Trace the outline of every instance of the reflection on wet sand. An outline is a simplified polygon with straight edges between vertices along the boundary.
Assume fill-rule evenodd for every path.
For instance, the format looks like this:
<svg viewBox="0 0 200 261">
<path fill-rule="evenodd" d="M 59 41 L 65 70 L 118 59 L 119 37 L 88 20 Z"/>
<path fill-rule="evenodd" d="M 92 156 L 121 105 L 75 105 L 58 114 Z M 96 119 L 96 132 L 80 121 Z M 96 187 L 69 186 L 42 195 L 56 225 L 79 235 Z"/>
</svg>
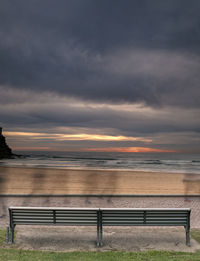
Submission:
<svg viewBox="0 0 200 261">
<path fill-rule="evenodd" d="M 186 196 L 189 195 L 193 194 L 197 195 L 196 194 L 200 195 L 200 174 L 185 174 L 183 180 L 185 190 L 184 193 Z"/>
<path fill-rule="evenodd" d="M 165 173 L 151 172 L 106 170 L 69 170 L 37 168 L 22 168 L 0 167 L 0 194 L 28 194 L 32 195 L 39 194 L 53 195 L 62 194 L 80 194 L 89 195 L 93 194 L 108 195 L 124 194 L 133 195 L 192 195 L 200 195 L 200 175 L 194 174 L 185 174 Z"/>
</svg>

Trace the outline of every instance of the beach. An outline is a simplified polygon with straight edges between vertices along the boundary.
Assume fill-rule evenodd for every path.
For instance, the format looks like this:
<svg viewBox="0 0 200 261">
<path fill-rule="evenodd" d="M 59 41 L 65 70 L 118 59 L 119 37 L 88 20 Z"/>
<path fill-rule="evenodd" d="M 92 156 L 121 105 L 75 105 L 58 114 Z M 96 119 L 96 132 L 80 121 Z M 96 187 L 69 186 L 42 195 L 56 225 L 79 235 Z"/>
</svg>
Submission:
<svg viewBox="0 0 200 261">
<path fill-rule="evenodd" d="M 200 223 L 199 219 L 200 211 L 199 182 L 198 184 L 198 174 L 183 174 L 117 170 L 56 169 L 42 168 L 32 168 L 0 167 L 0 227 L 5 228 L 9 223 L 8 206 L 41 207 L 81 207 L 138 208 L 191 208 L 191 228 L 200 228 Z M 184 228 L 170 227 L 149 228 L 139 227 L 117 227 L 104 229 L 104 241 L 105 245 L 99 250 L 95 244 L 96 231 L 92 228 L 82 227 L 54 228 L 29 226 L 31 227 L 18 226 L 17 231 L 15 248 L 24 249 L 35 249 L 57 251 L 87 251 L 129 250 L 145 251 L 152 249 L 183 251 L 196 251 L 200 246 L 192 239 L 190 248 L 186 248 L 185 243 L 185 233 Z"/>
<path fill-rule="evenodd" d="M 4 167 L 0 167 L 0 194 L 20 195 L 27 194 L 68 195 L 72 194 L 85 195 L 200 195 L 200 176 L 196 174 L 166 173 L 158 172 L 131 171 L 123 170 L 114 170 L 70 169 L 31 168 Z"/>
</svg>

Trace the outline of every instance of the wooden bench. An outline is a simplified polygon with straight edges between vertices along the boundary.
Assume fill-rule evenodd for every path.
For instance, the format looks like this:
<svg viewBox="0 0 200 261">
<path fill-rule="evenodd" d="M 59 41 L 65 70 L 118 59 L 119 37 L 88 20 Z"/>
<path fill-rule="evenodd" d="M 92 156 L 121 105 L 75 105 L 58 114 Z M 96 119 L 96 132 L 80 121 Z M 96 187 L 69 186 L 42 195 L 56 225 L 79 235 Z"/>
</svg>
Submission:
<svg viewBox="0 0 200 261">
<path fill-rule="evenodd" d="M 97 226 L 97 246 L 103 246 L 103 226 L 184 226 L 186 233 L 186 245 L 190 246 L 190 214 L 191 210 L 188 208 L 121 208 L 64 208 L 42 207 L 9 207 L 10 226 L 7 230 L 7 242 L 14 243 L 14 231 L 16 225 L 50 225 L 73 226 Z M 9 229 L 11 233 L 11 240 L 9 237 Z"/>
</svg>

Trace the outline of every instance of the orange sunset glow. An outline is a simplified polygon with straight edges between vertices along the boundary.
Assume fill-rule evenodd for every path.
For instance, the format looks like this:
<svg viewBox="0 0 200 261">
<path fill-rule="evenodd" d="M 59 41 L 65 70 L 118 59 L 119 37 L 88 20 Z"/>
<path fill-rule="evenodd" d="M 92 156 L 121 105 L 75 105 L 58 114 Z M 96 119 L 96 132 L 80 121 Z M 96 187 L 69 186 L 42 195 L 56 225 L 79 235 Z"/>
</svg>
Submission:
<svg viewBox="0 0 200 261">
<path fill-rule="evenodd" d="M 23 140 L 26 139 L 26 146 L 20 146 L 17 144 L 12 147 L 16 150 L 20 150 L 21 151 L 25 150 L 36 151 L 77 151 L 88 152 L 92 151 L 97 152 L 121 152 L 144 153 L 174 153 L 178 152 L 177 150 L 163 149 L 148 147 L 144 146 L 144 147 L 136 145 L 136 142 L 143 143 L 149 143 L 153 144 L 153 140 L 149 138 L 143 137 L 136 137 L 126 136 L 118 135 L 120 136 L 98 134 L 84 133 L 73 133 L 69 134 L 63 133 L 54 133 L 32 132 L 18 132 L 6 131 L 5 133 L 8 138 L 19 140 Z M 121 145 L 116 146 L 104 147 L 98 147 L 97 145 L 91 146 L 79 145 L 74 147 L 69 145 L 58 146 L 57 142 L 69 142 L 72 141 L 79 141 L 104 142 L 128 142 L 131 144 L 128 146 L 119 146 Z M 42 145 L 38 147 L 38 141 Z"/>
<path fill-rule="evenodd" d="M 86 149 L 80 148 L 68 148 L 46 147 L 40 146 L 42 147 L 15 147 L 16 150 L 20 151 L 24 151 L 28 150 L 33 151 L 72 151 L 91 152 L 117 152 L 121 153 L 125 152 L 138 153 L 177 153 L 180 151 L 174 150 L 160 149 L 145 147 L 118 147 L 92 148 L 84 148 Z"/>
<path fill-rule="evenodd" d="M 144 147 L 113 147 L 111 148 L 92 148 L 86 149 L 86 151 L 90 151 L 105 152 L 125 152 L 142 153 L 150 153 L 154 152 L 161 153 L 175 153 L 178 151 L 174 150 L 158 149 L 154 148 Z"/>
</svg>

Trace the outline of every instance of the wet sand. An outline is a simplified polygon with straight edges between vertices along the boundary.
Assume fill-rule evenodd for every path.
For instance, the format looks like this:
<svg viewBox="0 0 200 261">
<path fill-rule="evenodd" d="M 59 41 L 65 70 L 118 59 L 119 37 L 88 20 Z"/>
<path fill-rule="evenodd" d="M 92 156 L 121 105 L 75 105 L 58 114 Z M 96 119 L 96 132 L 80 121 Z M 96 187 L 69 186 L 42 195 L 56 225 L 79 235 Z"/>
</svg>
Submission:
<svg viewBox="0 0 200 261">
<path fill-rule="evenodd" d="M 46 194 L 57 195 L 62 194 L 67 195 L 71 194 L 96 195 L 171 195 L 200 195 L 200 175 L 196 174 L 161 173 L 153 172 L 132 171 L 116 170 L 85 170 L 63 169 L 30 168 L 0 167 L 0 194 L 33 194 Z"/>
</svg>

